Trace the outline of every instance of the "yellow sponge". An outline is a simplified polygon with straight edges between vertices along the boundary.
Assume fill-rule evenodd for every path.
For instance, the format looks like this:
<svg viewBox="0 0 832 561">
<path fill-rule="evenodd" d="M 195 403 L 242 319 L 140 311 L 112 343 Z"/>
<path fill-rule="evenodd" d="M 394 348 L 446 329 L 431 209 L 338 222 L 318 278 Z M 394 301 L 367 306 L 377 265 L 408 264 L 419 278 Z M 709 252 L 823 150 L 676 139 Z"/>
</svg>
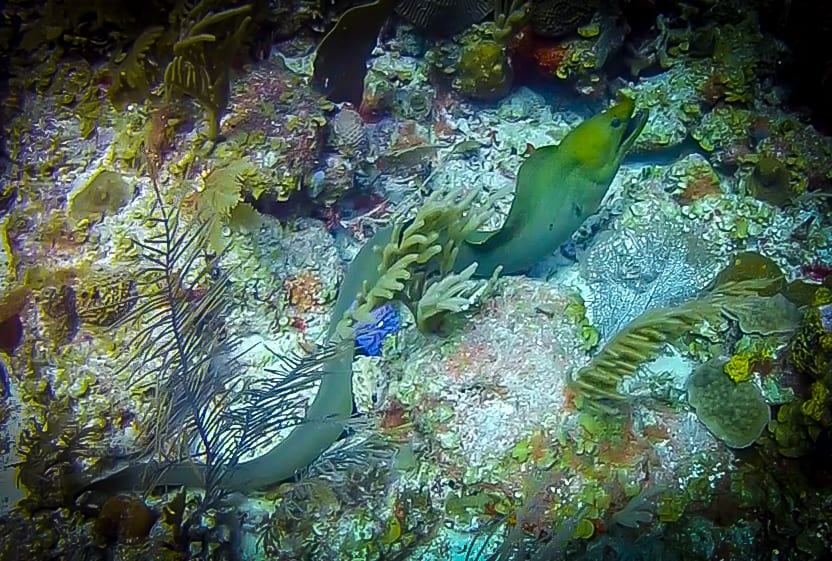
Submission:
<svg viewBox="0 0 832 561">
<path fill-rule="evenodd" d="M 724 366 L 724 371 L 730 379 L 737 383 L 748 380 L 751 376 L 751 362 L 752 354 L 743 352 L 733 355 Z"/>
</svg>

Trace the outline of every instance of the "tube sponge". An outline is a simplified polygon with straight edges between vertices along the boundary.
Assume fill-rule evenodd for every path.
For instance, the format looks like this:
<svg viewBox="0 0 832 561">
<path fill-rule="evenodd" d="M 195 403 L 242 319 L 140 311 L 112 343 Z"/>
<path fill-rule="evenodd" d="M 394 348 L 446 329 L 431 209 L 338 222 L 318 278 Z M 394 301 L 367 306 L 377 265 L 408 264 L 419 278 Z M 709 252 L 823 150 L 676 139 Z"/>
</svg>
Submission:
<svg viewBox="0 0 832 561">
<path fill-rule="evenodd" d="M 755 384 L 749 381 L 734 382 L 724 373 L 725 361 L 720 359 L 712 359 L 695 370 L 688 383 L 688 401 L 694 408 L 699 419 L 712 433 L 732 448 L 744 448 L 754 443 L 761 435 L 770 420 L 770 409 L 762 394 Z"/>
</svg>

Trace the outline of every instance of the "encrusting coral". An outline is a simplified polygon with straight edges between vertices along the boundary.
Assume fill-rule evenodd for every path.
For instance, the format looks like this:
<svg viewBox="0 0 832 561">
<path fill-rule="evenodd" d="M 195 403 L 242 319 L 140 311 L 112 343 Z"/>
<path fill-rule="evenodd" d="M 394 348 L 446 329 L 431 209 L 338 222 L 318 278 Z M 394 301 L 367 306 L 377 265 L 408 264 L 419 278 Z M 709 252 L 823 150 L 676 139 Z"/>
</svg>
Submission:
<svg viewBox="0 0 832 561">
<path fill-rule="evenodd" d="M 511 4 L 499 2 L 495 6 L 495 22 L 473 27 L 464 34 L 461 40 L 462 45 L 452 85 L 454 89 L 465 95 L 474 99 L 493 100 L 504 97 L 510 90 L 513 84 L 514 74 L 508 55 L 508 47 L 511 39 L 527 17 L 526 4 L 515 0 Z"/>
<path fill-rule="evenodd" d="M 724 364 L 723 368 L 726 375 L 733 381 L 737 383 L 747 381 L 751 376 L 751 361 L 752 357 L 751 353 L 742 352 L 734 355 Z"/>
<path fill-rule="evenodd" d="M 129 278 L 116 275 L 98 275 L 91 278 L 86 285 L 75 291 L 75 300 L 76 312 L 79 320 L 84 323 L 95 326 L 104 327 L 112 325 L 125 316 L 136 303 L 137 283 Z"/>
<path fill-rule="evenodd" d="M 472 39 L 463 46 L 458 64 L 458 72 L 453 81 L 453 87 L 462 94 L 475 99 L 493 100 L 504 97 L 510 90 L 513 80 L 513 72 L 507 56 L 505 46 L 493 40 L 481 39 Z"/>
<path fill-rule="evenodd" d="M 823 304 L 811 307 L 806 313 L 800 328 L 790 342 L 790 363 L 796 374 L 811 384 L 800 397 L 781 406 L 769 428 L 774 437 L 778 452 L 788 457 L 797 457 L 805 455 L 815 447 L 823 431 L 828 431 L 832 420 L 832 402 L 830 398 L 832 387 L 832 323 L 829 319 L 832 314 L 832 304 Z M 825 303 L 827 295 L 824 286 L 816 290 L 822 293 L 819 300 Z"/>
<path fill-rule="evenodd" d="M 715 282 L 719 284 L 755 279 L 771 279 L 769 287 L 759 293 L 760 295 L 769 296 L 781 291 L 785 283 L 785 276 L 777 263 L 770 258 L 757 252 L 743 251 L 733 255 L 729 264 L 718 273 Z"/>
<path fill-rule="evenodd" d="M 115 214 L 130 201 L 133 191 L 118 172 L 106 170 L 101 170 L 94 175 L 82 188 L 71 197 L 69 204 L 68 215 L 73 224 L 77 226 L 84 220 L 91 222 L 101 218 L 102 216 Z"/>
</svg>

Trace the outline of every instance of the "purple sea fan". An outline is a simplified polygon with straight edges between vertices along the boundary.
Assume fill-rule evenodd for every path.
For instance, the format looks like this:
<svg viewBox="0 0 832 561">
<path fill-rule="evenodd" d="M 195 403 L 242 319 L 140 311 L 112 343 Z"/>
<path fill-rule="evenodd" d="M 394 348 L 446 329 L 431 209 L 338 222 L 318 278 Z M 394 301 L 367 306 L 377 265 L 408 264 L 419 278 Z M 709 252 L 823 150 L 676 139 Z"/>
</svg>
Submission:
<svg viewBox="0 0 832 561">
<path fill-rule="evenodd" d="M 397 333 L 401 326 L 401 322 L 397 310 L 393 304 L 387 303 L 373 310 L 370 314 L 374 317 L 374 322 L 360 322 L 356 324 L 355 331 L 355 343 L 360 353 L 369 356 L 380 356 L 383 342 L 386 336 Z"/>
</svg>

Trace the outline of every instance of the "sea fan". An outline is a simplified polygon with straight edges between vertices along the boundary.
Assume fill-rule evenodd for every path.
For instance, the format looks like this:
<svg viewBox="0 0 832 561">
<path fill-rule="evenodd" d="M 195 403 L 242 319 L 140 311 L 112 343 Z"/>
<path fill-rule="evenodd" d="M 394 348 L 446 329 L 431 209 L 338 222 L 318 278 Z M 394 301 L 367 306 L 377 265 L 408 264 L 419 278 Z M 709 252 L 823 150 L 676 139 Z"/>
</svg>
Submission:
<svg viewBox="0 0 832 561">
<path fill-rule="evenodd" d="M 652 522 L 654 518 L 653 510 L 655 506 L 650 502 L 655 496 L 664 492 L 665 488 L 661 485 L 655 485 L 642 488 L 639 493 L 630 500 L 623 508 L 612 514 L 611 520 L 619 525 L 631 528 L 638 528 L 640 524 L 647 524 Z"/>
<path fill-rule="evenodd" d="M 579 398 L 581 404 L 605 413 L 615 413 L 617 409 L 614 403 L 626 400 L 618 389 L 619 382 L 626 376 L 632 376 L 642 365 L 658 356 L 664 346 L 688 332 L 695 332 L 704 322 L 717 323 L 721 317 L 738 317 L 752 312 L 759 292 L 773 284 L 770 278 L 725 283 L 701 298 L 673 307 L 649 310 L 638 317 L 613 337 L 593 359 L 576 373 L 570 385 Z"/>
</svg>

